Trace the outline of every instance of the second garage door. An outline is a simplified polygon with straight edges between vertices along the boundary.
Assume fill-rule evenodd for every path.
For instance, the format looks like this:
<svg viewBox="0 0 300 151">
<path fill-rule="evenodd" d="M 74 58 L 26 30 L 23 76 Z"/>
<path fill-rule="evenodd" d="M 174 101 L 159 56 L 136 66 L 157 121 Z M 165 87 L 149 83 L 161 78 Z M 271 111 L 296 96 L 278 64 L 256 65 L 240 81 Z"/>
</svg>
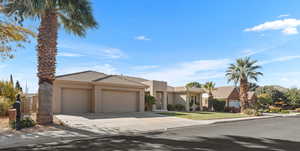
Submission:
<svg viewBox="0 0 300 151">
<path fill-rule="evenodd" d="M 64 88 L 66 89 L 62 89 L 62 113 L 86 113 L 90 111 L 90 107 L 89 109 L 90 104 L 91 96 L 90 97 L 91 92 L 90 90 L 82 89 L 72 89 Z"/>
<path fill-rule="evenodd" d="M 134 112 L 138 111 L 138 92 L 128 91 L 115 91 L 103 90 L 102 93 L 102 111 L 105 112 Z"/>
</svg>

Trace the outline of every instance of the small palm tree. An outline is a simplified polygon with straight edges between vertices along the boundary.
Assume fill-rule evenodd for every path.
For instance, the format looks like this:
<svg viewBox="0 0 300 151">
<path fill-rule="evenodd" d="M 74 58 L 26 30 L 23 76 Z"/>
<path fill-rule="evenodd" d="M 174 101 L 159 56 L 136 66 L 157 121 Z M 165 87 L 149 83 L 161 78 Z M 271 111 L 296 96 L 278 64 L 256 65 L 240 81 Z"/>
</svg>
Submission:
<svg viewBox="0 0 300 151">
<path fill-rule="evenodd" d="M 245 58 L 241 58 L 236 60 L 236 64 L 230 64 L 227 71 L 226 70 L 226 75 L 228 79 L 228 82 L 234 82 L 237 86 L 239 83 L 240 89 L 239 87 L 241 105 L 241 109 L 242 113 L 246 108 L 249 108 L 248 96 L 247 95 L 249 88 L 249 80 L 253 80 L 257 81 L 258 80 L 258 76 L 262 76 L 264 74 L 263 73 L 256 71 L 262 67 L 258 65 L 256 65 L 258 60 L 252 60 L 248 57 Z"/>
<path fill-rule="evenodd" d="M 40 23 L 38 31 L 38 43 L 37 47 L 38 57 L 38 68 L 39 88 L 38 93 L 39 107 L 37 117 L 37 122 L 40 124 L 47 124 L 53 122 L 52 109 L 52 87 L 55 76 L 56 66 L 57 44 L 58 28 L 61 26 L 67 31 L 76 35 L 81 36 L 85 36 L 87 28 L 93 28 L 97 26 L 97 24 L 92 14 L 91 4 L 89 0 L 0 0 L 4 5 L 4 12 L 8 14 L 18 15 L 22 18 L 30 18 L 39 19 Z"/>
<path fill-rule="evenodd" d="M 198 82 L 194 82 L 196 81 L 188 83 L 187 82 L 186 87 L 193 88 L 200 88 L 203 86 Z"/>
<path fill-rule="evenodd" d="M 213 98 L 213 94 L 212 93 L 215 89 L 215 83 L 213 82 L 207 82 L 203 85 L 204 89 L 208 92 L 208 108 L 211 112 L 213 109 L 213 105 L 212 104 Z"/>
</svg>

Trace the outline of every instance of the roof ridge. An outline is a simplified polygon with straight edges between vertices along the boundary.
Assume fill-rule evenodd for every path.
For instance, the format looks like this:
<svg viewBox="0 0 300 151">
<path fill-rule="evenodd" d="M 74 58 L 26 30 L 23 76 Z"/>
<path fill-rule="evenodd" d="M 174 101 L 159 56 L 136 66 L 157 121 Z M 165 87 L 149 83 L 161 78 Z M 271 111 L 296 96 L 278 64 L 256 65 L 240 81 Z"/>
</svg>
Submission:
<svg viewBox="0 0 300 151">
<path fill-rule="evenodd" d="M 112 77 L 116 77 L 122 80 L 124 80 L 138 84 L 145 86 L 148 86 L 144 84 L 136 81 L 131 80 L 124 78 L 124 79 L 119 77 L 123 76 L 121 75 L 109 75 L 107 76 L 93 80 L 93 82 L 102 81 L 100 80 L 106 79 Z"/>
<path fill-rule="evenodd" d="M 91 80 L 94 82 L 102 80 L 113 76 L 114 75 L 106 75 L 106 76 L 99 78 L 98 78 L 94 80 Z"/>
<path fill-rule="evenodd" d="M 77 72 L 73 73 L 65 74 L 55 76 L 56 78 L 68 76 L 73 75 L 85 73 L 90 72 L 95 72 L 91 70 L 87 70 L 85 71 Z"/>
<path fill-rule="evenodd" d="M 146 86 L 148 85 L 143 84 L 143 83 L 132 80 L 124 78 L 124 80 L 125 80 L 139 84 Z M 129 76 L 119 75 L 113 75 L 116 76 L 122 76 L 120 77 L 124 76 L 122 77 L 127 77 Z"/>
</svg>

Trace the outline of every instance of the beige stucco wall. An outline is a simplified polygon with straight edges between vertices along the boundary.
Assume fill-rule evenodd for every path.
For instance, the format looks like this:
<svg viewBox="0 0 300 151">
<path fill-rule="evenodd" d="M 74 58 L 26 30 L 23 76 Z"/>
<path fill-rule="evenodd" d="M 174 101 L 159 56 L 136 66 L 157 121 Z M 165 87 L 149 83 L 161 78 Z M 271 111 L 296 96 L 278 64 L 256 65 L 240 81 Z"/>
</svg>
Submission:
<svg viewBox="0 0 300 151">
<path fill-rule="evenodd" d="M 174 93 L 170 92 L 168 92 L 167 95 L 168 95 L 167 100 L 168 104 L 175 104 L 174 97 Z"/>
<path fill-rule="evenodd" d="M 174 95 L 174 104 L 180 104 L 185 105 L 186 103 L 186 94 L 176 93 Z"/>
</svg>

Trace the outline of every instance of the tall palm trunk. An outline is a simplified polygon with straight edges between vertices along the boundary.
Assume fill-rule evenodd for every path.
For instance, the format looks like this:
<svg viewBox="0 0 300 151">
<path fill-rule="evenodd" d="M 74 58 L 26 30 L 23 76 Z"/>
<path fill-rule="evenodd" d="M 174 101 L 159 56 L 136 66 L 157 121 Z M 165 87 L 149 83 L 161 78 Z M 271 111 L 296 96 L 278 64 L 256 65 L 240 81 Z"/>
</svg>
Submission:
<svg viewBox="0 0 300 151">
<path fill-rule="evenodd" d="M 243 111 L 249 107 L 248 102 L 248 81 L 243 79 L 240 81 L 240 96 L 241 108 L 241 112 L 245 112 Z"/>
<path fill-rule="evenodd" d="M 48 9 L 41 18 L 41 23 L 39 28 L 38 41 L 37 49 L 38 53 L 38 74 L 39 82 L 38 97 L 39 105 L 37 117 L 37 122 L 40 124 L 45 124 L 52 123 L 53 120 L 52 105 L 53 82 L 55 78 L 56 63 L 57 45 L 57 34 L 58 26 L 57 17 L 56 13 Z"/>
</svg>

